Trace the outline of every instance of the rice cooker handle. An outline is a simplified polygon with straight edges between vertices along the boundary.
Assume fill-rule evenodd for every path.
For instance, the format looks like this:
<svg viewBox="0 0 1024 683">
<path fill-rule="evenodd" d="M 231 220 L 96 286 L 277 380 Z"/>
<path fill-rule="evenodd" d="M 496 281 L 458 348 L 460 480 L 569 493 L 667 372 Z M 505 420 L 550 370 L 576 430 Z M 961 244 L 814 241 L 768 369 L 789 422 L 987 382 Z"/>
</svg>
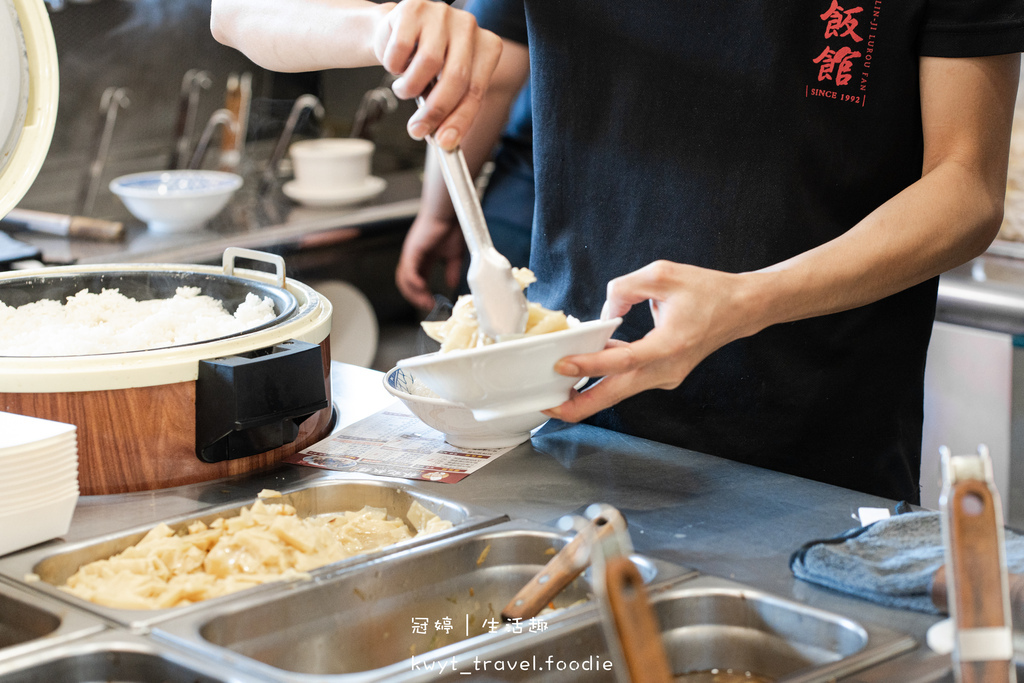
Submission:
<svg viewBox="0 0 1024 683">
<path fill-rule="evenodd" d="M 298 437 L 300 424 L 315 413 L 329 406 L 322 353 L 319 345 L 296 340 L 289 341 L 232 356 L 200 361 L 196 390 L 196 455 L 201 461 L 211 463 L 257 455 L 294 442 Z"/>
<path fill-rule="evenodd" d="M 285 272 L 286 268 L 285 261 L 282 256 L 265 252 L 237 247 L 227 247 L 223 255 L 223 273 L 228 276 L 233 276 L 235 260 L 240 257 L 271 264 L 275 266 L 276 285 L 281 288 L 285 288 L 286 277 Z"/>
</svg>

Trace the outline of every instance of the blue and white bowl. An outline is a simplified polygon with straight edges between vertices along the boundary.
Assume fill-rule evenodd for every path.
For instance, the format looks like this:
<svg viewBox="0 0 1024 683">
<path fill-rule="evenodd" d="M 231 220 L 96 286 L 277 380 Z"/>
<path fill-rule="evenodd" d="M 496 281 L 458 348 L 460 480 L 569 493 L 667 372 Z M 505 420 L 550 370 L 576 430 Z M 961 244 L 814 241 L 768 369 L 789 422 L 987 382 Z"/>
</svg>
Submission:
<svg viewBox="0 0 1024 683">
<path fill-rule="evenodd" d="M 242 177 L 236 174 L 209 170 L 167 170 L 131 174 L 115 178 L 109 185 L 111 192 L 118 196 L 133 216 L 146 223 L 151 231 L 165 233 L 186 231 L 200 228 L 223 209 L 243 183 Z"/>
</svg>

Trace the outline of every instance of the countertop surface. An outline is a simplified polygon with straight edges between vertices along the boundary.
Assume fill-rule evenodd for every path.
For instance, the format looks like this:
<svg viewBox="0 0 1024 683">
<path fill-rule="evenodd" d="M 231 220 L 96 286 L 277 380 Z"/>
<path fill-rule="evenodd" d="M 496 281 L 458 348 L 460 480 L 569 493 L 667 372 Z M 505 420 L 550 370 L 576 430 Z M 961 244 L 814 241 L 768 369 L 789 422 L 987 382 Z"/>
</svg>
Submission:
<svg viewBox="0 0 1024 683">
<path fill-rule="evenodd" d="M 950 658 L 933 654 L 924 644 L 927 628 L 939 619 L 935 616 L 887 608 L 794 579 L 788 567 L 789 555 L 807 541 L 829 537 L 859 525 L 855 516 L 860 506 L 893 508 L 896 502 L 587 426 L 550 422 L 528 441 L 456 484 L 415 482 L 430 493 L 462 503 L 480 505 L 510 517 L 554 526 L 565 514 L 580 514 L 593 502 L 607 503 L 619 509 L 628 519 L 632 541 L 638 552 L 719 577 L 730 579 L 809 605 L 908 634 L 920 644 L 917 649 L 845 680 L 869 682 L 899 680 L 904 683 L 947 680 Z M 81 499 L 66 541 L 73 542 L 221 504 L 249 500 L 263 487 L 345 475 L 302 466 L 282 465 L 269 472 L 166 490 Z M 332 366 L 332 383 L 340 426 L 371 415 L 394 401 L 381 386 L 382 373 L 335 362 Z"/>
</svg>

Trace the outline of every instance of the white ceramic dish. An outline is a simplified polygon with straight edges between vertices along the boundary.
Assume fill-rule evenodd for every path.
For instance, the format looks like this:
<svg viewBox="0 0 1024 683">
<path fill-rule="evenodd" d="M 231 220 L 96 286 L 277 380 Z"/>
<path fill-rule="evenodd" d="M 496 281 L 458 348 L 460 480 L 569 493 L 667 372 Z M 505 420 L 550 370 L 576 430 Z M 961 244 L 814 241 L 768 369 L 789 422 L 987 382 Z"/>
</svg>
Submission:
<svg viewBox="0 0 1024 683">
<path fill-rule="evenodd" d="M 77 450 L 62 455 L 56 462 L 35 458 L 24 461 L 24 467 L 18 468 L 0 468 L 0 493 L 10 492 L 17 493 L 22 489 L 34 487 L 49 482 L 55 487 L 61 484 L 69 482 L 77 482 Z"/>
<path fill-rule="evenodd" d="M 152 232 L 171 233 L 198 229 L 224 209 L 243 182 L 242 177 L 236 174 L 217 171 L 199 170 L 167 170 L 131 174 L 115 178 L 109 185 L 111 192 L 118 196 L 132 214 L 147 225 Z"/>
<path fill-rule="evenodd" d="M 0 527 L 4 530 L 0 537 L 0 555 L 5 554 L 47 541 L 67 533 L 78 499 L 78 493 L 74 492 L 45 503 L 0 513 Z"/>
<path fill-rule="evenodd" d="M 76 438 L 76 426 L 69 424 L 14 413 L 0 412 L 0 456 L 17 453 L 27 449 L 43 449 L 53 445 L 60 445 Z"/>
<path fill-rule="evenodd" d="M 331 187 L 326 188 L 305 186 L 296 180 L 288 181 L 282 185 L 282 192 L 290 199 L 302 205 L 316 208 L 346 206 L 369 200 L 378 195 L 386 189 L 387 183 L 385 179 L 374 176 L 369 176 L 362 181 L 355 185 Z"/>
<path fill-rule="evenodd" d="M 24 462 L 26 456 L 35 457 L 45 457 L 49 458 L 55 455 L 60 455 L 67 450 L 74 450 L 77 445 L 77 433 L 73 431 L 68 434 L 42 439 L 37 442 L 20 446 L 0 449 L 0 471 L 6 465 Z"/>
<path fill-rule="evenodd" d="M 4 481 L 0 486 L 0 490 L 4 490 L 10 482 L 17 478 L 32 476 L 39 474 L 55 479 L 65 476 L 78 475 L 78 449 L 71 449 L 57 454 L 48 454 L 40 455 L 32 454 L 28 457 L 0 464 L 0 477 Z"/>
<path fill-rule="evenodd" d="M 296 181 L 303 187 L 330 190 L 336 187 L 353 187 L 361 185 L 370 174 L 372 157 L 375 147 L 373 142 L 358 138 L 315 138 L 293 143 L 289 148 L 289 152 Z"/>
<path fill-rule="evenodd" d="M 537 411 L 482 422 L 477 420 L 469 408 L 438 397 L 424 396 L 409 392 L 416 381 L 412 373 L 396 367 L 387 372 L 383 379 L 384 388 L 393 396 L 401 400 L 408 409 L 428 426 L 443 433 L 447 442 L 454 446 L 468 448 L 498 448 L 515 446 L 529 439 L 533 430 L 546 423 L 549 417 Z"/>
<path fill-rule="evenodd" d="M 35 507 L 61 500 L 73 495 L 79 494 L 77 479 L 69 483 L 65 483 L 53 488 L 47 487 L 32 489 L 18 495 L 4 495 L 4 504 L 0 506 L 0 515 L 25 507 Z"/>
<path fill-rule="evenodd" d="M 579 379 L 557 374 L 553 369 L 556 362 L 566 356 L 599 351 L 604 348 L 611 335 L 621 322 L 621 317 L 609 320 L 597 320 L 580 323 L 566 330 L 503 342 L 473 349 L 427 354 L 402 360 L 396 364 L 400 368 L 413 371 L 416 377 L 442 398 L 468 407 L 477 421 L 487 421 L 554 408 L 569 398 L 572 387 Z"/>
</svg>

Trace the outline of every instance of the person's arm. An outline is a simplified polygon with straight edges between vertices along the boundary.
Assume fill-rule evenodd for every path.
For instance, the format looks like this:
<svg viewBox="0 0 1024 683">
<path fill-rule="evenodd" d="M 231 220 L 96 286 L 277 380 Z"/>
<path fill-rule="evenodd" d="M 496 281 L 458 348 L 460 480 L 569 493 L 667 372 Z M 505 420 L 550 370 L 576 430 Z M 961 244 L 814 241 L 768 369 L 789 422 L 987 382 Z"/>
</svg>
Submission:
<svg viewBox="0 0 1024 683">
<path fill-rule="evenodd" d="M 426 105 L 409 119 L 408 132 L 418 140 L 433 132 L 442 146 L 449 149 L 458 144 L 475 117 L 501 52 L 501 40 L 494 34 L 478 27 L 473 15 L 430 0 L 404 0 L 398 3 L 377 4 L 363 0 L 212 0 L 211 31 L 216 40 L 241 51 L 260 66 L 277 71 L 305 71 L 366 66 L 381 64 L 391 73 L 401 75 L 391 87 L 399 98 L 410 99 L 420 95 L 436 77 L 437 81 L 426 99 Z"/>
<path fill-rule="evenodd" d="M 770 325 L 838 312 L 864 305 L 929 279 L 984 252 L 1000 227 L 1005 193 L 1010 133 L 1020 68 L 1019 54 L 965 59 L 922 58 L 920 64 L 921 104 L 924 139 L 923 177 L 878 208 L 843 235 L 823 245 L 761 271 L 732 274 L 661 261 L 609 282 L 604 317 L 622 315 L 636 304 L 650 300 L 656 327 L 644 338 L 632 343 L 615 343 L 602 352 L 562 358 L 555 370 L 569 376 L 606 376 L 598 384 L 547 413 L 564 420 L 578 421 L 648 388 L 676 388 L 702 359 L 731 341 L 754 334 Z"/>
<path fill-rule="evenodd" d="M 439 261 L 443 264 L 446 284 L 450 289 L 456 285 L 461 273 L 464 245 L 461 231 L 437 161 L 432 150 L 428 150 L 419 212 L 405 239 L 396 274 L 396 284 L 405 298 L 419 308 L 429 310 L 433 305 L 433 296 L 427 279 L 434 264 Z M 474 178 L 492 152 L 508 119 L 511 106 L 529 76 L 529 53 L 525 44 L 504 40 L 504 47 L 478 115 L 460 144 L 470 171 Z"/>
</svg>

